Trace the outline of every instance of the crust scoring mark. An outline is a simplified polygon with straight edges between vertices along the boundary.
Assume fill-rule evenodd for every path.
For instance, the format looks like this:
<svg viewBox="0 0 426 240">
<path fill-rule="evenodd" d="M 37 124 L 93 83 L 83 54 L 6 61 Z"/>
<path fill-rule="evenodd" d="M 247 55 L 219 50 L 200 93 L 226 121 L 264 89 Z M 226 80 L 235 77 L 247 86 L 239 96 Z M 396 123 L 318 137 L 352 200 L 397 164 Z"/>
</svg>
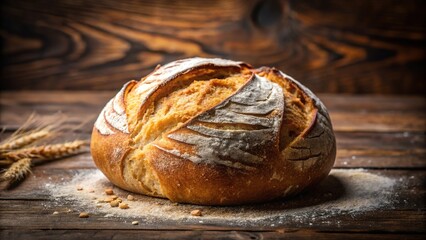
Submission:
<svg viewBox="0 0 426 240">
<path fill-rule="evenodd" d="M 103 135 L 111 135 L 118 131 L 128 134 L 129 132 L 127 117 L 125 111 L 124 96 L 127 88 L 132 86 L 136 81 L 129 81 L 128 83 L 124 84 L 121 90 L 117 93 L 115 97 L 110 100 L 103 109 L 101 113 L 98 117 L 95 123 L 95 128 Z"/>
<path fill-rule="evenodd" d="M 245 63 L 216 58 L 189 58 L 187 59 L 179 60 L 165 65 L 157 69 L 150 75 L 142 81 L 142 83 L 137 85 L 135 91 L 141 94 L 141 106 L 147 100 L 152 93 L 162 85 L 173 79 L 179 75 L 198 67 L 206 65 L 211 65 L 221 67 L 240 67 Z M 128 120 L 125 111 L 124 96 L 127 88 L 136 84 L 136 81 L 130 81 L 124 85 L 114 98 L 110 100 L 102 110 L 95 123 L 95 128 L 103 135 L 112 135 L 117 131 L 128 134 L 129 132 Z"/>
<path fill-rule="evenodd" d="M 195 163 L 202 163 L 223 165 L 234 168 L 248 170 L 253 169 L 256 164 L 262 163 L 265 156 L 260 156 L 248 151 L 253 149 L 276 145 L 278 142 L 278 137 L 284 109 L 284 95 L 280 86 L 258 75 L 254 75 L 250 81 L 235 94 L 214 108 L 205 112 L 192 120 L 184 127 L 169 134 L 168 138 L 172 139 L 180 143 L 191 145 L 195 153 L 181 152 L 178 147 L 174 149 L 166 149 L 157 145 L 153 145 L 161 150 L 182 158 L 187 159 Z M 242 128 L 238 128 L 238 124 L 243 124 L 255 126 L 256 130 L 247 130 Z M 221 124 L 234 124 L 235 129 L 220 129 Z M 207 122 L 209 127 L 202 124 Z"/>
<path fill-rule="evenodd" d="M 293 82 L 313 100 L 314 104 L 317 109 L 315 123 L 313 127 L 303 137 L 302 135 L 303 140 L 295 141 L 294 144 L 288 146 L 283 152 L 285 159 L 291 161 L 298 170 L 302 171 L 307 168 L 314 166 L 320 159 L 326 160 L 328 155 L 332 152 L 335 140 L 330 118 L 324 105 L 315 94 L 299 82 L 280 71 L 278 72 L 285 78 Z"/>
<path fill-rule="evenodd" d="M 175 61 L 158 68 L 144 79 L 140 80 L 142 81 L 135 89 L 136 93 L 141 94 L 141 104 L 144 104 L 150 96 L 161 86 L 180 75 L 193 69 L 199 67 L 204 66 L 211 65 L 219 67 L 237 67 L 239 68 L 245 63 L 228 60 L 217 58 L 202 58 L 197 57 L 193 58 L 189 58 Z"/>
<path fill-rule="evenodd" d="M 315 105 L 318 109 L 320 113 L 322 113 L 330 122 L 330 119 L 327 113 L 328 112 L 325 106 L 313 92 L 309 89 L 303 85 L 298 81 L 294 79 L 290 76 L 286 74 L 281 71 L 277 71 L 281 74 L 282 77 L 291 81 L 294 83 L 314 101 Z"/>
</svg>

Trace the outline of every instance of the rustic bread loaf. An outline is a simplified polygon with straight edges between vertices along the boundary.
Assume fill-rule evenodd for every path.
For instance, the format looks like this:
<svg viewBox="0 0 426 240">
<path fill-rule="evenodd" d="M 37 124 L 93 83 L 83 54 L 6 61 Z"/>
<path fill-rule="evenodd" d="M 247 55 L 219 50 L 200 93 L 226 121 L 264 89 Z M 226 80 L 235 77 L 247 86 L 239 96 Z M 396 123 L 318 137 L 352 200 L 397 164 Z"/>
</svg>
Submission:
<svg viewBox="0 0 426 240">
<path fill-rule="evenodd" d="M 336 151 L 334 134 L 326 108 L 312 92 L 290 77 L 275 69 L 266 67 L 254 69 L 249 64 L 220 59 L 191 58 L 173 62 L 158 68 L 140 81 L 131 81 L 125 84 L 115 97 L 108 102 L 95 123 L 91 144 L 91 153 L 96 164 L 112 183 L 127 190 L 148 195 L 167 198 L 171 201 L 210 205 L 231 205 L 265 201 L 296 194 L 320 181 L 327 176 L 334 163 Z"/>
</svg>

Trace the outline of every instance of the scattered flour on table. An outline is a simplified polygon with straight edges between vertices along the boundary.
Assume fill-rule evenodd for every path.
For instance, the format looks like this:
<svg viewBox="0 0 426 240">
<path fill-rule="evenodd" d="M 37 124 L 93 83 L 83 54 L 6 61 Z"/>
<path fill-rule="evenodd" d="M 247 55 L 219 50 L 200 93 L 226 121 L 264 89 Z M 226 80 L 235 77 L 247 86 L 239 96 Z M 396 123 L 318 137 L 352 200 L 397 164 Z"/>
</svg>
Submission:
<svg viewBox="0 0 426 240">
<path fill-rule="evenodd" d="M 352 216 L 377 209 L 391 208 L 394 201 L 395 187 L 398 182 L 394 179 L 359 170 L 332 170 L 329 177 L 313 190 L 292 198 L 263 204 L 228 207 L 214 207 L 185 204 L 174 204 L 168 200 L 149 197 L 128 192 L 112 185 L 99 170 L 85 170 L 75 175 L 71 181 L 60 184 L 46 184 L 45 188 L 52 197 L 56 206 L 71 205 L 76 210 L 89 212 L 93 215 L 100 215 L 106 217 L 117 217 L 154 223 L 178 221 L 180 223 L 197 223 L 212 224 L 216 223 L 246 226 L 272 225 L 288 222 L 304 222 L 320 220 L 324 223 L 333 216 L 348 214 Z M 129 209 L 112 208 L 109 203 L 98 203 L 98 200 L 106 199 L 107 195 L 103 192 L 107 188 L 113 188 L 116 195 L 129 205 Z M 202 209 L 202 217 L 191 216 L 191 212 L 195 209 Z M 136 201 L 129 201 L 125 198 L 130 194 L 136 197 Z M 78 187 L 82 186 L 83 190 L 77 191 Z"/>
</svg>

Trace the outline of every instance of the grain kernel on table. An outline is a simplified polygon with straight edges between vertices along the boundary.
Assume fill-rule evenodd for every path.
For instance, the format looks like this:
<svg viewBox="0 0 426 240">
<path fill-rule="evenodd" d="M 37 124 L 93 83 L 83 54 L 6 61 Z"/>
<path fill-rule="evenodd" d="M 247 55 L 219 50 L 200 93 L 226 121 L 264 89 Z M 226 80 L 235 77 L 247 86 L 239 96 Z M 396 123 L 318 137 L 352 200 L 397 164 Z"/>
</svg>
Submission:
<svg viewBox="0 0 426 240">
<path fill-rule="evenodd" d="M 110 204 L 111 207 L 118 207 L 119 205 L 119 201 L 115 200 L 113 201 L 111 201 Z"/>
<path fill-rule="evenodd" d="M 109 203 L 115 200 L 117 198 L 108 197 L 104 199 L 103 202 Z"/>
<path fill-rule="evenodd" d="M 120 203 L 119 206 L 120 209 L 128 209 L 129 207 L 130 206 L 126 203 Z"/>
<path fill-rule="evenodd" d="M 107 188 L 106 190 L 105 188 L 105 193 L 108 195 L 113 195 L 114 194 L 113 189 L 109 188 Z"/>
<path fill-rule="evenodd" d="M 133 220 L 132 225 L 138 225 L 140 223 L 138 221 L 134 221 Z"/>
<path fill-rule="evenodd" d="M 90 215 L 86 212 L 82 212 L 79 214 L 79 218 L 88 218 L 89 216 Z"/>
<path fill-rule="evenodd" d="M 128 195 L 127 198 L 127 200 L 132 201 L 136 200 L 135 199 L 133 195 Z"/>
<path fill-rule="evenodd" d="M 54 211 L 52 214 L 54 215 L 58 215 L 60 213 L 58 211 Z"/>
<path fill-rule="evenodd" d="M 202 214 L 201 210 L 195 209 L 197 210 L 192 210 L 191 213 L 192 216 L 202 216 Z"/>
</svg>

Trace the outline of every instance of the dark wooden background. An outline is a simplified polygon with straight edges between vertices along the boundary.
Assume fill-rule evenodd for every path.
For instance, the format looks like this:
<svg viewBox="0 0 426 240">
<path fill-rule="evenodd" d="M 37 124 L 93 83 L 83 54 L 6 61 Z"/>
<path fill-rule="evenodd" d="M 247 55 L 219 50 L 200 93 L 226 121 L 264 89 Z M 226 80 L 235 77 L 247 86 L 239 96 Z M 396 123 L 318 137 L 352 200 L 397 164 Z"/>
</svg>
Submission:
<svg viewBox="0 0 426 240">
<path fill-rule="evenodd" d="M 298 79 L 316 92 L 341 93 L 416 94 L 425 93 L 425 7 L 425 1 L 417 0 L 398 1 L 390 0 L 325 1 L 319 0 L 297 1 L 260 0 L 146 1 L 86 0 L 54 1 L 32 0 L 21 1 L 11 0 L 1 2 L 1 90 L 115 90 L 128 80 L 141 78 L 156 66 L 177 59 L 195 56 L 212 57 L 216 56 L 249 62 L 255 66 L 267 65 L 276 67 Z"/>
</svg>

